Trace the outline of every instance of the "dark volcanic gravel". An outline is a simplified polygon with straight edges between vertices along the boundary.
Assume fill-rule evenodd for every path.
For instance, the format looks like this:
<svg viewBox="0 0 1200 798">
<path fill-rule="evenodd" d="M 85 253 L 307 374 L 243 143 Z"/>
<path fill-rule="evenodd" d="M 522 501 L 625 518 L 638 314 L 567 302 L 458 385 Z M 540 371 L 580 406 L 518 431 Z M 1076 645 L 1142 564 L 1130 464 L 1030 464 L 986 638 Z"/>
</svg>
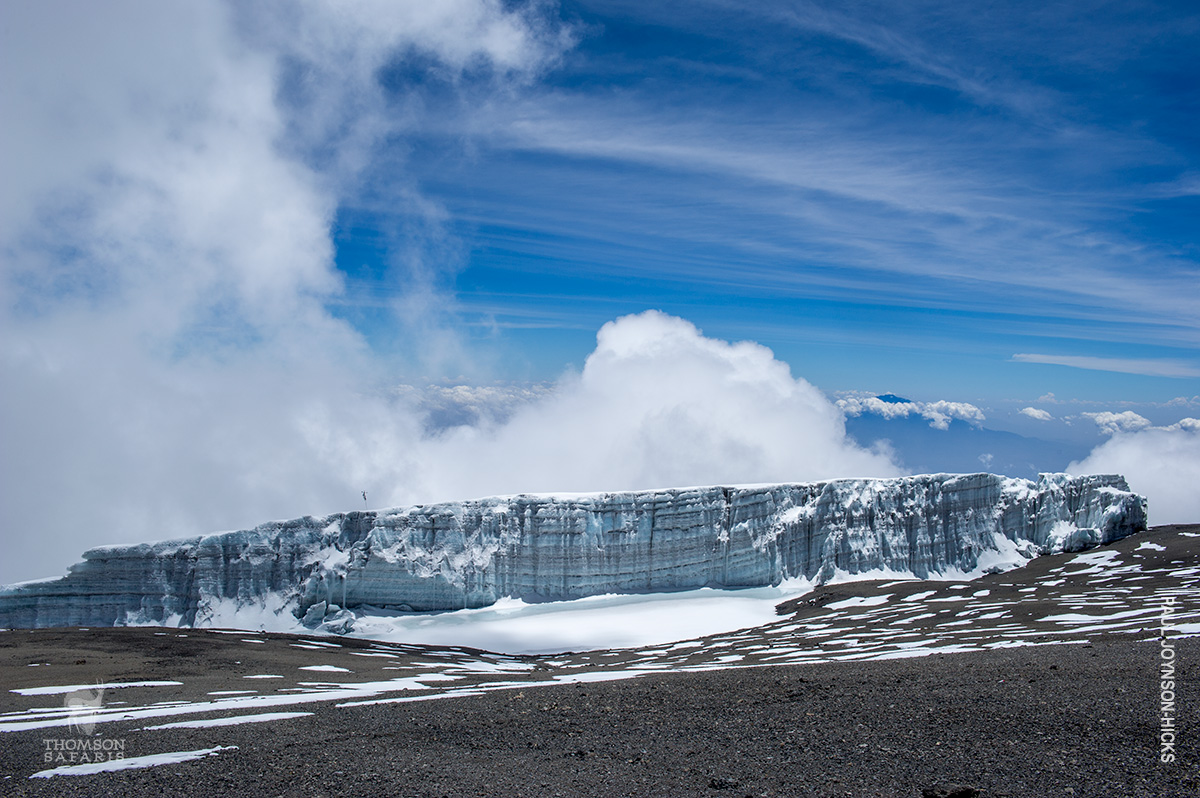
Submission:
<svg viewBox="0 0 1200 798">
<path fill-rule="evenodd" d="M 143 730 L 148 725 L 273 709 L 257 708 L 104 723 L 103 737 L 127 740 L 126 756 L 233 746 L 201 760 L 120 772 L 30 779 L 43 769 L 44 740 L 71 735 L 64 728 L 0 730 L 0 795 L 224 796 L 912 796 L 1199 796 L 1200 787 L 1200 637 L 1176 639 L 1177 762 L 1159 763 L 1159 647 L 1148 624 L 1136 633 L 1072 635 L 1070 644 L 1031 646 L 866 662 L 851 661 L 653 674 L 630 679 L 551 686 L 520 685 L 475 695 L 345 707 L 331 700 L 277 708 L 314 714 L 294 719 L 211 728 Z M 210 692 L 255 687 L 264 695 L 287 693 L 298 678 L 371 682 L 437 657 L 481 661 L 479 652 L 437 652 L 411 648 L 391 656 L 367 641 L 344 640 L 334 649 L 286 635 L 223 634 L 196 630 L 101 629 L 0 632 L 0 707 L 7 717 L 63 706 L 62 695 L 18 696 L 9 690 L 41 685 L 84 684 L 101 674 L 109 681 L 178 680 L 183 685 L 110 690 L 105 706 L 147 707 L 157 701 L 204 701 Z M 1182 569 L 1194 567 L 1189 538 L 1163 527 L 1161 555 Z M 527 672 L 469 678 L 544 680 L 555 673 L 555 658 L 527 659 Z M 274 682 L 246 682 L 248 674 L 293 673 L 316 662 L 348 669 Z M 1035 582 L 1050 574 L 1036 564 L 1004 575 L 1016 602 L 1022 570 Z M 1062 585 L 1079 596 L 1081 576 Z M 824 612 L 819 606 L 805 606 L 801 615 Z M 1104 596 L 1120 588 L 1109 579 Z M 1037 612 L 1060 612 L 1057 603 Z"/>
<path fill-rule="evenodd" d="M 1156 644 L 1100 640 L 1093 644 L 1037 647 L 860 663 L 841 663 L 660 675 L 625 681 L 512 690 L 465 698 L 344 708 L 317 703 L 314 717 L 224 728 L 155 731 L 157 749 L 184 751 L 230 744 L 239 748 L 202 760 L 142 770 L 45 780 L 26 777 L 39 768 L 40 733 L 4 736 L 0 767 L 14 777 L 1 782 L 0 791 L 12 795 L 332 796 L 381 795 L 432 796 L 921 796 L 923 790 L 968 785 L 984 796 L 1195 796 L 1200 793 L 1200 714 L 1194 697 L 1181 706 L 1179 762 L 1169 766 L 1158 762 Z M 1184 698 L 1195 689 L 1200 639 L 1177 641 Z"/>
</svg>

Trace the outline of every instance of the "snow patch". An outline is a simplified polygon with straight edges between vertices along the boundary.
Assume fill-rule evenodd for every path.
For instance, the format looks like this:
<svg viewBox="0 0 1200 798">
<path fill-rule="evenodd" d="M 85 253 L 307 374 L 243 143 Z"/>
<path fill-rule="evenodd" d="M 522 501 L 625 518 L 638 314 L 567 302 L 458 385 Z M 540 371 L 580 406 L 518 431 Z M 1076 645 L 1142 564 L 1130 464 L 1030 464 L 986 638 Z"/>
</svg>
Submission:
<svg viewBox="0 0 1200 798">
<path fill-rule="evenodd" d="M 188 751 L 165 753 L 111 760 L 107 761 L 59 767 L 34 773 L 30 778 L 49 778 L 57 776 L 74 776 L 153 767 L 170 764 L 176 764 L 212 756 L 226 750 L 237 750 L 237 746 L 216 746 L 218 747 Z"/>
<path fill-rule="evenodd" d="M 888 602 L 891 597 L 890 593 L 884 595 L 869 597 L 857 596 L 828 604 L 826 608 L 835 609 L 841 609 L 851 607 L 865 607 L 882 605 Z"/>
<path fill-rule="evenodd" d="M 26 696 L 63 694 L 81 691 L 91 691 L 138 687 L 181 686 L 183 682 L 173 681 L 140 681 L 138 682 L 115 682 L 77 685 L 48 686 L 32 688 L 12 689 L 11 692 Z"/>
<path fill-rule="evenodd" d="M 144 727 L 140 730 L 144 731 L 179 728 L 187 728 L 191 729 L 229 726 L 250 723 L 259 723 L 310 716 L 315 713 L 307 712 L 277 712 L 273 713 L 263 713 L 202 720 L 181 721 Z"/>
</svg>

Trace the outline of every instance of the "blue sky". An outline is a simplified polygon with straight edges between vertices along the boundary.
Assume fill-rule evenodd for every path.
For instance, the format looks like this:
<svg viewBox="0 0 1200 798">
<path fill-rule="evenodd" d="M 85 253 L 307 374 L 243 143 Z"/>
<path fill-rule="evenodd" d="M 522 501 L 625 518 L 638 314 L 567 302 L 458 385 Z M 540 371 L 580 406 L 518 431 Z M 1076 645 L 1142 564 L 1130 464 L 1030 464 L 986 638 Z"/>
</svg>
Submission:
<svg viewBox="0 0 1200 798">
<path fill-rule="evenodd" d="M 1079 399 L 1162 401 L 1199 392 L 1197 270 L 1197 16 L 1183 8 L 1029 4 L 987 14 L 948 4 L 682 4 L 568 4 L 558 14 L 576 38 L 555 62 L 500 101 L 467 76 L 456 85 L 437 79 L 437 66 L 402 56 L 384 72 L 392 102 L 420 106 L 417 135 L 405 138 L 406 157 L 371 175 L 361 196 L 347 198 L 337 216 L 338 265 L 351 279 L 346 313 L 384 347 L 393 327 L 368 308 L 390 290 L 385 263 L 429 231 L 387 201 L 391 184 L 414 187 L 438 208 L 437 235 L 453 241 L 453 255 L 431 277 L 454 301 L 453 324 L 501 346 L 500 375 L 554 377 L 565 362 L 583 360 L 599 323 L 652 307 L 690 319 L 712 336 L 760 341 L 827 390 L 879 389 L 933 398 L 948 393 L 978 401 L 1054 394 Z"/>
<path fill-rule="evenodd" d="M 0 496 L 6 551 L 0 582 L 60 572 L 87 545 L 167 538 L 357 507 L 364 489 L 375 507 L 528 491 L 603 490 L 989 469 L 1025 476 L 1043 470 L 1122 472 L 1150 500 L 1152 521 L 1200 518 L 1200 238 L 1199 12 L 1187 3 L 1008 4 L 984 9 L 958 3 L 521 3 L 475 0 L 244 3 L 50 0 L 0 4 Z"/>
</svg>

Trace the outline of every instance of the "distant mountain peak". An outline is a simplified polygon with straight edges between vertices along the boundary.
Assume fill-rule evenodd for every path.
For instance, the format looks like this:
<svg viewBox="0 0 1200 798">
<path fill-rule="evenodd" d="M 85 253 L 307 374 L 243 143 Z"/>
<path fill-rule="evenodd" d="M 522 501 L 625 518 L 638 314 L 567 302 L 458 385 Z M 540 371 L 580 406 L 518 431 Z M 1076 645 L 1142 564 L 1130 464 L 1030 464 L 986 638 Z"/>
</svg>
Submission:
<svg viewBox="0 0 1200 798">
<path fill-rule="evenodd" d="M 878 395 L 876 398 L 884 402 L 891 404 L 913 404 L 912 400 L 889 393 L 889 394 Z"/>
</svg>

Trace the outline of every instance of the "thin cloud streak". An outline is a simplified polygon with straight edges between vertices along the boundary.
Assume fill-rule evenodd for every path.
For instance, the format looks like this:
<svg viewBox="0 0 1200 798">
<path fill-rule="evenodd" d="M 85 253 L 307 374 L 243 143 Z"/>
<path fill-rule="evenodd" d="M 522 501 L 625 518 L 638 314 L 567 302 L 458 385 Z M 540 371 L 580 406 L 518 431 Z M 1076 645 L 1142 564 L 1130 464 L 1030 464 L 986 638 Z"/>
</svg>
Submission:
<svg viewBox="0 0 1200 798">
<path fill-rule="evenodd" d="M 1071 356 L 1028 353 L 1016 353 L 1009 359 L 1013 362 L 1017 362 L 1064 366 L 1072 368 L 1113 372 L 1156 377 L 1187 378 L 1200 377 L 1200 369 L 1182 362 L 1161 360 L 1107 358 L 1084 356 Z"/>
</svg>

